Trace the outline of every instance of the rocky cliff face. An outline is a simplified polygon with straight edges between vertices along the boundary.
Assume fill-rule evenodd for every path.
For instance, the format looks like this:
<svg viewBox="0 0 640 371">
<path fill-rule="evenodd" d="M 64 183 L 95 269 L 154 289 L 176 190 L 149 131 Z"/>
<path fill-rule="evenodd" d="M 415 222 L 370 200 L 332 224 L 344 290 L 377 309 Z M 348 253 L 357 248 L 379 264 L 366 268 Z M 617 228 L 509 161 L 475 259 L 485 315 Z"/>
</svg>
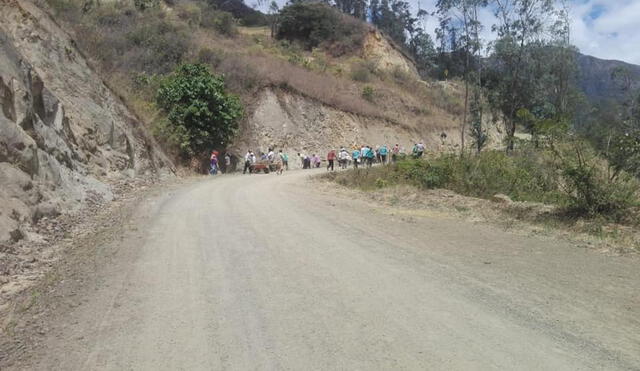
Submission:
<svg viewBox="0 0 640 371">
<path fill-rule="evenodd" d="M 628 72 L 631 80 L 631 88 L 636 89 L 640 88 L 640 66 L 614 60 L 605 60 L 578 53 L 576 60 L 579 72 L 578 77 L 578 86 L 584 93 L 588 99 L 592 101 L 609 100 L 621 102 L 627 99 L 626 93 L 621 89 L 620 84 L 615 81 L 612 77 L 613 71 L 617 68 L 621 68 Z"/>
<path fill-rule="evenodd" d="M 381 33 L 378 30 L 371 28 L 367 34 L 364 41 L 363 48 L 362 57 L 367 60 L 371 60 L 375 62 L 378 69 L 382 71 L 392 72 L 396 69 L 405 73 L 412 78 L 416 80 L 421 79 L 413 61 L 407 56 L 388 39 Z"/>
<path fill-rule="evenodd" d="M 91 70 L 70 39 L 47 15 L 28 2 L 10 0 L 0 2 L 0 243 L 28 238 L 28 225 L 42 217 L 51 216 L 80 207 L 87 198 L 111 199 L 112 195 L 112 183 L 124 177 L 155 174 L 170 163 L 147 135 L 138 121 Z"/>
<path fill-rule="evenodd" d="M 337 149 L 343 146 L 350 148 L 355 145 L 359 146 L 365 144 L 375 146 L 386 144 L 392 146 L 397 143 L 410 151 L 414 143 L 423 139 L 430 152 L 441 152 L 457 150 L 460 144 L 459 127 L 450 123 L 442 124 L 428 119 L 418 124 L 405 125 L 395 124 L 379 118 L 367 117 L 341 111 L 311 99 L 280 90 L 265 89 L 261 94 L 256 105 L 243 125 L 240 135 L 233 146 L 232 151 L 237 155 L 244 155 L 247 149 L 266 152 L 267 148 L 272 147 L 285 150 L 292 156 L 299 152 L 310 155 L 316 153 L 324 156 L 329 149 Z M 499 133 L 492 129 L 490 135 L 495 143 L 500 143 Z M 297 166 L 297 162 L 292 161 L 293 166 Z"/>
</svg>

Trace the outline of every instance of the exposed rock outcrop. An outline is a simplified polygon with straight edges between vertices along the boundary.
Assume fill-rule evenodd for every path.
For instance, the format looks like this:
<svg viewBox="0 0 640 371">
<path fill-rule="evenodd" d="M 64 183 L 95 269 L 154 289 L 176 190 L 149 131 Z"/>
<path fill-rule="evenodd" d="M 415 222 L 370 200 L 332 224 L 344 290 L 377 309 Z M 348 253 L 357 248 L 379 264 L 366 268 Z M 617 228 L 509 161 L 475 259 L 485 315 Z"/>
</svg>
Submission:
<svg viewBox="0 0 640 371">
<path fill-rule="evenodd" d="M 408 124 L 404 125 L 393 123 L 379 118 L 367 117 L 345 112 L 305 97 L 281 90 L 265 89 L 260 95 L 248 118 L 241 129 L 240 137 L 234 142 L 233 151 L 242 156 L 248 148 L 265 151 L 269 147 L 273 146 L 287 150 L 290 155 L 300 152 L 306 154 L 318 153 L 324 156 L 327 150 L 348 146 L 367 144 L 375 146 L 385 144 L 392 146 L 398 143 L 410 152 L 412 144 L 422 140 L 426 142 L 428 151 L 438 152 L 454 150 L 459 147 L 459 134 L 457 126 L 443 125 L 433 122 L 425 122 L 419 125 Z"/>
<path fill-rule="evenodd" d="M 394 70 L 399 70 L 406 74 L 412 79 L 419 80 L 420 77 L 414 63 L 408 55 L 394 45 L 394 43 L 377 30 L 371 27 L 365 38 L 362 52 L 364 59 L 374 61 L 379 70 L 387 72 L 394 72 Z"/>
<path fill-rule="evenodd" d="M 20 239 L 27 236 L 20 228 L 45 216 L 50 217 L 80 207 L 87 197 L 110 199 L 112 195 L 111 182 L 119 178 L 154 174 L 169 163 L 136 119 L 93 72 L 76 49 L 72 40 L 44 13 L 29 2 L 10 0 L 0 2 L 0 243 Z"/>
</svg>

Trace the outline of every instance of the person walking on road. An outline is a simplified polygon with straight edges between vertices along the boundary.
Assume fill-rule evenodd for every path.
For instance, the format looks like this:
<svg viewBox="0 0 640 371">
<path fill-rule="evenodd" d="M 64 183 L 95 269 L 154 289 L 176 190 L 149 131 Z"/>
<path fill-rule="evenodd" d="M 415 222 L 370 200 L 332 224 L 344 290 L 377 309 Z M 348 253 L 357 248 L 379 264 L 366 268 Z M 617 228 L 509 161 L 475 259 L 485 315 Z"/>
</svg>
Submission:
<svg viewBox="0 0 640 371">
<path fill-rule="evenodd" d="M 367 166 L 368 168 L 372 167 L 375 158 L 375 154 L 373 149 L 371 146 L 367 146 L 366 149 L 367 149 L 366 156 L 367 162 Z"/>
<path fill-rule="evenodd" d="M 299 160 L 301 161 L 301 165 L 304 170 L 305 168 L 305 160 L 306 156 L 305 156 L 300 153 L 297 154 Z"/>
<path fill-rule="evenodd" d="M 216 153 L 213 150 L 210 157 L 210 168 L 209 173 L 212 175 L 216 175 L 218 170 L 218 161 Z"/>
<path fill-rule="evenodd" d="M 247 174 L 246 173 L 248 169 L 251 174 L 251 164 L 252 152 L 249 150 L 248 150 L 244 158 L 244 165 L 243 174 Z"/>
<path fill-rule="evenodd" d="M 361 158 L 361 154 L 360 150 L 357 149 L 357 147 L 354 147 L 354 148 L 351 155 L 352 157 L 353 165 L 356 170 L 358 167 L 358 163 L 359 163 Z"/>
<path fill-rule="evenodd" d="M 279 150 L 279 156 L 281 160 L 282 164 L 282 169 L 285 170 L 289 170 L 288 165 L 288 156 L 287 154 L 282 152 L 282 150 Z"/>
<path fill-rule="evenodd" d="M 273 163 L 275 159 L 275 154 L 272 148 L 268 148 L 268 151 L 267 158 L 266 158 L 269 163 Z"/>
<path fill-rule="evenodd" d="M 317 154 L 313 154 L 312 159 L 313 166 L 316 168 L 319 168 L 321 164 L 321 160 L 319 156 Z"/>
<path fill-rule="evenodd" d="M 400 152 L 400 149 L 398 144 L 395 144 L 395 145 L 392 150 L 392 154 L 391 157 L 392 163 L 396 163 Z"/>
<path fill-rule="evenodd" d="M 227 152 L 226 151 L 224 158 L 224 173 L 229 173 L 232 171 L 231 166 L 231 155 Z"/>
<path fill-rule="evenodd" d="M 327 171 L 334 171 L 334 162 L 336 158 L 336 154 L 334 150 L 330 150 L 328 154 L 327 155 L 327 163 L 328 161 L 327 167 Z"/>
<path fill-rule="evenodd" d="M 338 155 L 339 167 L 343 169 L 345 169 L 347 168 L 347 164 L 349 157 L 349 155 L 347 151 L 344 147 L 342 147 Z"/>
<path fill-rule="evenodd" d="M 379 150 L 380 160 L 382 164 L 386 164 L 387 163 L 388 149 L 387 145 L 385 145 L 383 144 L 380 148 Z"/>
</svg>

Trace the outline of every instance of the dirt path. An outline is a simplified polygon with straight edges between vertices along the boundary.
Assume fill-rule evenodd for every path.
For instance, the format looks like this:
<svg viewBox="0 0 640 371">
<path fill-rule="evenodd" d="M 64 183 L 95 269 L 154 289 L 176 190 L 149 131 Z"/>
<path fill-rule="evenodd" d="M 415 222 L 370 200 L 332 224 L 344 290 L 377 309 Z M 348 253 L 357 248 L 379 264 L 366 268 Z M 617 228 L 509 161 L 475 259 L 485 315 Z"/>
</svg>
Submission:
<svg viewBox="0 0 640 371">
<path fill-rule="evenodd" d="M 513 370 L 640 369 L 640 273 L 637 256 L 608 256 L 555 241 L 517 236 L 491 227 L 447 219 L 425 218 L 403 219 L 363 201 L 313 193 L 305 172 L 292 172 L 285 175 L 225 176 L 207 179 L 151 198 L 141 206 L 129 230 L 98 249 L 100 253 L 87 269 L 92 272 L 74 295 L 75 304 L 54 309 L 37 353 L 13 368 L 64 370 L 121 370 L 374 369 Z"/>
</svg>

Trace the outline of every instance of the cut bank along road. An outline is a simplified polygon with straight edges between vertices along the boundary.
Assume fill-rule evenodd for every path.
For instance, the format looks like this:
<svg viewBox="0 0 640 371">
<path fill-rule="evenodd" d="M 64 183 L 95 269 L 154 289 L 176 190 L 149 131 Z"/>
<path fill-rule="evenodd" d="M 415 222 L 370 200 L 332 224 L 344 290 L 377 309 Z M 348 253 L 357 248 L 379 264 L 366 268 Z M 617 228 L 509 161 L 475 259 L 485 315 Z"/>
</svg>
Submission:
<svg viewBox="0 0 640 371">
<path fill-rule="evenodd" d="M 64 370 L 332 370 L 339 369 L 520 370 L 640 369 L 639 274 L 637 258 L 608 256 L 552 240 L 518 236 L 492 227 L 443 218 L 399 218 L 368 203 L 327 194 L 317 194 L 307 172 L 291 172 L 285 175 L 226 176 L 209 178 L 149 200 L 140 212 L 152 215 L 144 221 L 132 221 L 136 235 L 114 236 L 111 259 L 98 264 L 93 282 L 88 283 L 81 303 L 52 322 L 42 350 L 30 360 L 29 368 Z"/>
</svg>

